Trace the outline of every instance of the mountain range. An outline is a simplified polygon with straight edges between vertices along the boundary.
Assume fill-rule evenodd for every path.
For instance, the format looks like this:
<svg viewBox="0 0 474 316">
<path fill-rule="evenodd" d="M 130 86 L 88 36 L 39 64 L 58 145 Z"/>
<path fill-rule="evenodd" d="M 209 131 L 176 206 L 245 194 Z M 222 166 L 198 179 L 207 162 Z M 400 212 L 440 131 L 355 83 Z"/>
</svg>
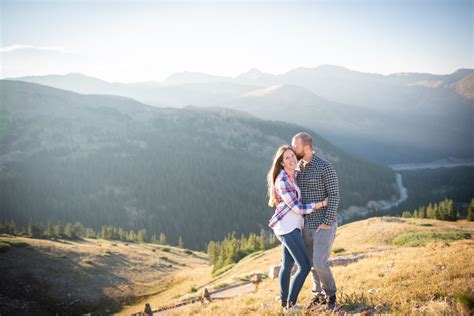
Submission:
<svg viewBox="0 0 474 316">
<path fill-rule="evenodd" d="M 98 231 L 102 225 L 112 225 L 129 230 L 147 229 L 149 235 L 165 233 L 170 243 L 176 244 L 180 236 L 188 248 L 201 249 L 211 240 L 221 240 L 231 231 L 247 234 L 265 228 L 273 210 L 267 206 L 265 177 L 277 146 L 288 142 L 295 133 L 305 130 L 313 134 L 318 154 L 333 163 L 339 176 L 341 192 L 340 214 L 351 206 L 366 206 L 370 201 L 387 200 L 397 196 L 394 173 L 387 167 L 355 157 L 338 148 L 312 130 L 294 124 L 261 120 L 247 113 L 223 108 L 202 108 L 190 106 L 178 109 L 154 107 L 126 97 L 106 95 L 87 95 L 22 81 L 0 80 L 0 208 L 0 218 L 25 226 L 30 218 L 36 223 L 79 222 Z"/>
<path fill-rule="evenodd" d="M 362 158 L 385 164 L 431 161 L 448 157 L 468 158 L 474 155 L 474 146 L 470 140 L 474 135 L 472 126 L 474 114 L 474 69 L 460 69 L 448 75 L 438 75 L 419 73 L 404 73 L 385 75 L 357 72 L 340 66 L 324 65 L 314 68 L 299 68 L 280 75 L 267 74 L 254 69 L 235 77 L 214 76 L 202 73 L 186 72 L 173 74 L 162 82 L 112 83 L 79 74 L 55 75 L 16 78 L 16 80 L 28 81 L 85 94 L 110 94 L 130 97 L 150 105 L 161 107 L 184 107 L 190 105 L 201 107 L 225 107 L 247 112 L 261 118 L 295 123 L 316 131 L 333 143 Z"/>
</svg>

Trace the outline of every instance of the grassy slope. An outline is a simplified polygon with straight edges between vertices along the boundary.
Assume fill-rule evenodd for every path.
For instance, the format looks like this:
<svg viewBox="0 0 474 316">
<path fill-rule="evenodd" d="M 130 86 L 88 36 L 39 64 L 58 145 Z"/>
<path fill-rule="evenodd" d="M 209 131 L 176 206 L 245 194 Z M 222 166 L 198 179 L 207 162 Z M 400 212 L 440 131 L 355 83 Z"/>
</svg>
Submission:
<svg viewBox="0 0 474 316">
<path fill-rule="evenodd" d="M 213 288 L 240 282 L 255 272 L 267 273 L 270 265 L 279 264 L 281 247 L 246 257 L 230 270 L 215 278 L 211 276 L 211 268 L 207 264 L 207 256 L 198 252 L 187 254 L 181 249 L 171 247 L 166 251 L 156 245 L 124 243 L 90 239 L 80 242 L 36 240 L 25 238 L 0 237 L 0 242 L 16 240 L 27 243 L 27 247 L 12 246 L 6 251 L 0 252 L 0 269 L 7 272 L 2 277 L 23 291 L 27 283 L 32 293 L 43 299 L 25 301 L 32 310 L 39 306 L 60 311 L 61 302 L 76 302 L 70 307 L 64 306 L 64 310 L 84 312 L 112 310 L 118 311 L 117 301 L 123 306 L 119 313 L 125 315 L 142 310 L 145 302 L 150 303 L 153 309 L 180 301 L 196 294 L 190 289 L 195 288 L 199 293 L 204 287 Z M 473 292 L 474 276 L 474 240 L 441 241 L 418 247 L 405 247 L 393 245 L 392 241 L 402 234 L 413 232 L 463 232 L 474 233 L 474 223 L 463 221 L 453 223 L 433 220 L 405 219 L 385 217 L 370 219 L 345 225 L 338 229 L 334 249 L 339 249 L 337 256 L 355 253 L 367 253 L 367 257 L 355 263 L 333 268 L 339 291 L 339 297 L 345 311 L 359 311 L 364 310 L 384 312 L 399 311 L 403 312 L 424 311 L 436 313 L 445 312 L 459 312 L 461 308 L 456 298 L 461 291 Z M 190 314 L 279 314 L 278 304 L 274 300 L 278 293 L 278 280 L 266 279 L 260 286 L 258 292 L 211 304 L 204 307 L 190 306 L 183 312 Z M 309 302 L 311 283 L 309 277 L 301 293 L 299 302 Z M 5 299 L 5 292 L 0 294 L 0 300 Z M 49 298 L 48 304 L 44 304 L 44 297 Z"/>
<path fill-rule="evenodd" d="M 404 313 L 425 312 L 438 314 L 443 312 L 454 313 L 462 313 L 463 308 L 458 299 L 460 292 L 474 292 L 474 243 L 472 239 L 467 240 L 430 242 L 420 247 L 404 247 L 392 245 L 392 241 L 399 235 L 412 232 L 463 232 L 474 233 L 474 223 L 463 221 L 453 223 L 424 219 L 403 219 L 386 217 L 370 219 L 345 225 L 339 228 L 334 247 L 344 249 L 339 255 L 354 253 L 368 253 L 367 257 L 355 263 L 332 268 L 337 282 L 339 299 L 345 311 L 350 312 L 368 311 L 373 312 L 400 312 Z M 278 293 L 278 281 L 266 279 L 261 285 L 257 293 L 248 294 L 225 301 L 215 302 L 204 307 L 191 306 L 183 313 L 213 315 L 278 314 L 279 310 L 275 297 Z M 255 258 L 251 258 L 238 264 L 221 278 L 220 283 L 256 271 L 266 272 L 269 265 L 278 263 L 280 258 L 280 246 Z M 309 277 L 300 295 L 299 301 L 305 303 L 309 301 L 311 282 Z M 151 301 L 153 308 L 159 307 L 155 303 Z"/>
<path fill-rule="evenodd" d="M 104 313 L 120 310 L 121 305 L 128 303 L 138 301 L 167 289 L 170 283 L 175 282 L 182 270 L 194 270 L 205 269 L 208 273 L 207 255 L 197 252 L 186 254 L 183 249 L 168 247 L 169 251 L 158 245 L 125 243 L 98 239 L 88 239 L 81 241 L 54 241 L 15 237 L 1 236 L 0 241 L 0 269 L 2 273 L 2 284 L 16 284 L 0 288 L 0 306 L 6 313 L 15 311 L 14 306 L 23 306 L 22 310 L 35 311 L 46 313 L 62 312 L 73 313 L 99 312 Z M 13 243 L 13 246 L 4 245 Z"/>
</svg>

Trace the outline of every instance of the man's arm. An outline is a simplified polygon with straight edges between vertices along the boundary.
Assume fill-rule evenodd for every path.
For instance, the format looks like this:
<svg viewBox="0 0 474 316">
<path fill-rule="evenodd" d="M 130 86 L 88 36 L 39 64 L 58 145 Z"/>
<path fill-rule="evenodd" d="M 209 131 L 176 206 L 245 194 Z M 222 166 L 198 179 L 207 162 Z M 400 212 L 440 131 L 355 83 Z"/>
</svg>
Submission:
<svg viewBox="0 0 474 316">
<path fill-rule="evenodd" d="M 323 179 L 325 188 L 328 195 L 328 204 L 325 210 L 325 215 L 323 223 L 330 226 L 336 221 L 336 213 L 338 206 L 340 198 L 339 193 L 339 189 L 338 178 L 336 172 L 334 168 L 330 163 L 323 169 Z"/>
</svg>

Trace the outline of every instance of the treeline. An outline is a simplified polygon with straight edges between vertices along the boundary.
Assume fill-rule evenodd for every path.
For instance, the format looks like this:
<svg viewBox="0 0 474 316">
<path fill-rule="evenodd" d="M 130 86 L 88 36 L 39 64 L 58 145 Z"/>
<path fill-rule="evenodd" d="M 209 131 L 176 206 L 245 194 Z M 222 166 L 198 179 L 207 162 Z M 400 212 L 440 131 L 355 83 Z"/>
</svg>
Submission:
<svg viewBox="0 0 474 316">
<path fill-rule="evenodd" d="M 223 240 L 231 230 L 239 234 L 258 233 L 275 211 L 267 206 L 265 176 L 276 148 L 304 128 L 280 122 L 263 121 L 234 111 L 189 108 L 181 109 L 163 109 L 144 106 L 128 99 L 106 96 L 82 96 L 60 90 L 17 82 L 2 82 L 0 87 L 4 87 L 3 105 L 8 113 L 5 133 L 0 135 L 0 154 L 18 153 L 19 158 L 0 167 L 0 221 L 12 219 L 18 224 L 26 226 L 30 217 L 35 222 L 79 222 L 101 233 L 102 224 L 121 227 L 126 231 L 146 229 L 151 240 L 151 233 L 165 233 L 170 244 L 178 245 L 180 236 L 187 248 L 204 250 L 209 240 Z M 318 153 L 323 153 L 333 161 L 340 180 L 341 196 L 340 210 L 352 205 L 364 205 L 370 200 L 386 199 L 395 193 L 393 172 L 389 169 L 349 156 L 309 130 L 313 133 Z"/>
<path fill-rule="evenodd" d="M 209 242 L 208 247 L 209 264 L 213 266 L 213 272 L 214 272 L 230 264 L 236 263 L 246 256 L 252 253 L 268 249 L 275 247 L 279 243 L 273 233 L 269 233 L 263 229 L 261 229 L 260 234 L 250 233 L 248 237 L 242 234 L 239 239 L 234 231 L 228 234 L 224 240 L 220 242 L 213 241 Z"/>
<path fill-rule="evenodd" d="M 158 236 L 154 232 L 150 238 L 146 229 L 141 229 L 136 232 L 133 230 L 128 231 L 121 228 L 108 225 L 103 225 L 100 232 L 95 232 L 93 228 L 85 227 L 77 221 L 75 224 L 68 223 L 64 224 L 59 223 L 55 224 L 49 223 L 46 227 L 39 223 L 33 223 L 31 218 L 27 227 L 19 227 L 13 220 L 5 221 L 0 224 L 0 234 L 7 234 L 17 236 L 22 236 L 31 238 L 46 239 L 58 239 L 79 240 L 85 238 L 115 240 L 127 242 L 146 243 L 151 243 L 164 245 L 168 245 L 167 238 L 163 232 Z M 184 248 L 184 242 L 180 236 L 177 247 Z"/>
<path fill-rule="evenodd" d="M 411 212 L 405 210 L 402 214 L 402 217 L 407 218 L 425 218 L 441 220 L 450 221 L 455 221 L 459 219 L 463 219 L 460 212 L 455 209 L 454 204 L 454 200 L 446 199 L 438 203 L 430 204 L 426 206 L 419 207 Z M 473 198 L 467 211 L 466 219 L 474 222 L 474 198 Z"/>
<path fill-rule="evenodd" d="M 466 215 L 465 211 L 466 209 L 465 204 L 469 204 L 471 199 L 474 195 L 474 167 L 457 167 L 453 168 L 426 169 L 418 170 L 408 170 L 400 171 L 403 178 L 403 183 L 409 192 L 407 200 L 400 205 L 400 208 L 404 210 L 413 210 L 421 206 L 440 202 L 447 198 L 455 201 L 455 205 L 461 212 L 462 217 Z"/>
</svg>

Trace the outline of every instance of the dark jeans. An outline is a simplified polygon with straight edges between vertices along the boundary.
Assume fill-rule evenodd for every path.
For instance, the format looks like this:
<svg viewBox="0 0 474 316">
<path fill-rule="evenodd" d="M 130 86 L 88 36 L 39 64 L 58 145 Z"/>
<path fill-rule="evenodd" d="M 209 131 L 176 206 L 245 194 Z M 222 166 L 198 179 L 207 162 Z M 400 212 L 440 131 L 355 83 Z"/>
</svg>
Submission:
<svg viewBox="0 0 474 316">
<path fill-rule="evenodd" d="M 283 245 L 282 256 L 282 265 L 279 274 L 280 289 L 281 301 L 287 301 L 294 305 L 296 303 L 298 295 L 305 281 L 305 280 L 311 269 L 311 262 L 307 254 L 301 231 L 300 229 L 296 229 L 285 235 L 278 236 Z M 291 271 L 295 262 L 299 268 L 290 286 Z"/>
</svg>

